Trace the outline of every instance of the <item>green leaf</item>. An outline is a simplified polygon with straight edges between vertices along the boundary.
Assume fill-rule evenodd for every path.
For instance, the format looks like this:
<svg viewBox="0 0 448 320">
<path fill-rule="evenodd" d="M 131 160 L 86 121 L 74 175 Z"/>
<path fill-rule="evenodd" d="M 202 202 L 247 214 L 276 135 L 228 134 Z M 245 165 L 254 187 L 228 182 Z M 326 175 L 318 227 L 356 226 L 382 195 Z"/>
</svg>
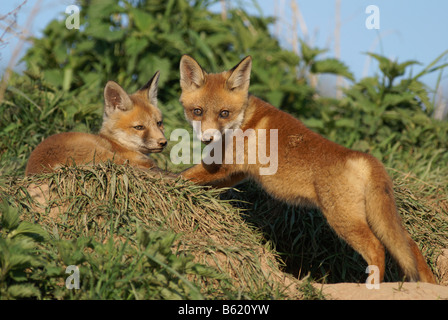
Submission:
<svg viewBox="0 0 448 320">
<path fill-rule="evenodd" d="M 125 40 L 125 46 L 126 52 L 130 55 L 134 57 L 138 55 L 147 47 L 149 43 L 148 39 L 144 38 L 142 38 L 130 37 Z"/>
<path fill-rule="evenodd" d="M 324 129 L 325 126 L 323 121 L 319 119 L 313 118 L 308 119 L 304 120 L 305 125 L 312 128 L 319 129 Z"/>
<path fill-rule="evenodd" d="M 15 231 L 14 230 L 15 235 L 26 235 L 31 237 L 36 240 L 46 240 L 50 239 L 48 234 L 40 225 L 31 223 L 27 221 L 22 221 Z"/>
<path fill-rule="evenodd" d="M 426 114 L 420 113 L 416 114 L 414 114 L 411 119 L 412 122 L 419 126 L 423 126 L 429 124 L 431 121 L 429 117 Z"/>
<path fill-rule="evenodd" d="M 316 48 L 311 48 L 306 42 L 301 39 L 299 39 L 301 46 L 301 54 L 302 58 L 305 62 L 307 65 L 313 63 L 315 59 L 319 54 L 324 53 L 329 50 Z"/>
<path fill-rule="evenodd" d="M 421 101 L 429 114 L 433 109 L 433 105 L 430 100 L 428 96 L 428 92 L 425 85 L 421 82 L 416 80 L 413 80 L 409 86 L 409 90 L 417 96 Z"/>
<path fill-rule="evenodd" d="M 208 60 L 213 70 L 216 66 L 215 65 L 213 52 L 209 45 L 208 45 L 207 41 L 205 37 L 201 36 L 196 32 L 192 30 L 188 30 L 189 35 L 193 41 L 192 41 L 194 44 L 203 55 L 208 58 Z"/>
<path fill-rule="evenodd" d="M 6 201 L 8 200 L 3 200 L 3 201 L 0 208 L 2 213 L 1 219 L 1 223 L 2 227 L 10 231 L 16 229 L 19 225 L 20 220 L 20 216 L 17 208 L 11 205 Z"/>
<path fill-rule="evenodd" d="M 402 92 L 404 93 L 394 94 L 390 93 L 386 94 L 383 101 L 383 105 L 387 107 L 392 106 L 397 106 L 401 104 L 407 103 L 411 103 L 414 97 L 414 94 L 407 92 Z"/>
<path fill-rule="evenodd" d="M 117 41 L 122 40 L 125 34 L 125 30 L 120 26 L 115 26 L 110 22 L 110 18 L 105 21 L 104 16 L 100 19 L 93 19 L 89 20 L 89 24 L 86 28 L 85 33 L 95 39 L 103 40 L 107 42 L 113 42 Z"/>
<path fill-rule="evenodd" d="M 405 69 L 409 66 L 417 64 L 422 64 L 419 62 L 414 60 L 410 60 L 400 64 L 397 64 L 397 67 L 398 75 L 403 75 L 405 73 Z"/>
<path fill-rule="evenodd" d="M 23 282 L 28 280 L 27 273 L 22 270 L 11 270 L 9 274 L 10 277 L 16 282 Z"/>
<path fill-rule="evenodd" d="M 10 286 L 9 286 L 7 291 L 8 295 L 9 295 L 14 298 L 27 298 L 36 297 L 40 299 L 41 295 L 41 294 L 38 288 L 31 284 L 15 284 Z"/>
<path fill-rule="evenodd" d="M 113 14 L 116 13 L 120 13 L 124 11 L 124 8 L 119 5 L 118 6 L 118 1 L 114 0 L 93 0 L 89 1 L 91 2 L 87 7 L 87 12 L 89 19 L 89 21 L 97 20 Z"/>
<path fill-rule="evenodd" d="M 68 51 L 68 49 L 65 43 L 59 43 L 59 45 L 54 46 L 53 51 L 56 62 L 61 65 L 66 62 L 69 56 Z"/>
<path fill-rule="evenodd" d="M 48 69 L 43 72 L 45 81 L 46 81 L 52 86 L 56 88 L 58 88 L 62 86 L 63 80 L 63 75 L 62 70 L 58 69 Z"/>
<path fill-rule="evenodd" d="M 284 94 L 282 91 L 277 90 L 273 90 L 268 93 L 266 93 L 266 96 L 268 100 L 271 104 L 275 106 L 279 106 L 281 104 Z"/>
<path fill-rule="evenodd" d="M 333 74 L 343 76 L 353 81 L 354 81 L 354 77 L 352 73 L 351 73 L 346 65 L 342 62 L 336 59 L 328 58 L 330 59 L 319 60 L 314 62 L 311 66 L 311 72 L 316 74 L 325 73 Z"/>
<path fill-rule="evenodd" d="M 335 126 L 338 127 L 355 128 L 356 128 L 357 124 L 356 125 L 355 120 L 347 118 L 343 118 L 335 121 Z"/>
<path fill-rule="evenodd" d="M 441 54 L 427 66 L 419 73 L 415 76 L 414 75 L 413 80 L 415 80 L 426 74 L 433 72 L 446 67 L 448 64 L 445 64 L 437 67 L 433 67 L 445 56 L 448 55 L 448 49 Z"/>
<path fill-rule="evenodd" d="M 361 140 L 354 142 L 354 144 L 352 146 L 353 149 L 359 151 L 364 152 L 368 152 L 370 149 L 370 145 L 367 141 L 363 140 Z"/>
<path fill-rule="evenodd" d="M 391 60 L 386 57 L 376 54 L 368 52 L 366 54 L 370 56 L 379 62 L 379 66 L 383 73 L 386 73 L 389 69 L 391 64 Z"/>
<path fill-rule="evenodd" d="M 154 19 L 152 15 L 148 13 L 136 8 L 132 8 L 130 12 L 131 15 L 134 19 L 135 24 L 137 28 L 145 34 L 150 34 L 151 30 L 155 27 L 155 23 Z"/>
<path fill-rule="evenodd" d="M 156 71 L 160 71 L 159 87 L 162 88 L 168 79 L 169 81 L 169 75 L 171 71 L 171 63 L 168 59 L 155 56 L 143 56 L 138 63 L 138 69 L 140 70 L 139 79 L 139 83 L 144 84 L 151 78 Z"/>
<path fill-rule="evenodd" d="M 25 253 L 22 253 L 24 254 L 12 252 L 8 262 L 10 267 L 10 269 L 22 269 L 30 267 L 36 267 L 41 265 L 41 262 L 29 251 Z"/>
</svg>

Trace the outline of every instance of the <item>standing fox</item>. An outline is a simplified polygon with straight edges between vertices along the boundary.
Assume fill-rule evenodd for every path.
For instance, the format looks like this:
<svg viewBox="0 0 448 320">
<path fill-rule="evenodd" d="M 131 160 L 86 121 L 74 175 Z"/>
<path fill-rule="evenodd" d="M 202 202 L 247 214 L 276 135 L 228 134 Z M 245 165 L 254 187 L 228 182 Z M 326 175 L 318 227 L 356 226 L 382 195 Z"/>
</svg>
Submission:
<svg viewBox="0 0 448 320">
<path fill-rule="evenodd" d="M 149 158 L 148 153 L 161 152 L 167 144 L 163 131 L 162 113 L 157 106 L 158 81 L 160 73 L 156 72 L 149 82 L 134 94 L 129 95 L 116 83 L 110 80 L 106 85 L 104 91 L 105 102 L 102 127 L 98 135 L 74 132 L 62 133 L 51 136 L 38 145 L 31 154 L 24 174 L 29 175 L 52 171 L 63 165 L 78 164 L 91 164 L 111 160 L 119 164 L 129 163 L 130 165 L 142 168 L 150 168 L 155 166 L 154 162 Z"/>
<path fill-rule="evenodd" d="M 435 283 L 435 279 L 418 247 L 403 227 L 396 208 L 393 192 L 393 185 L 383 165 L 375 158 L 367 154 L 351 150 L 330 141 L 306 128 L 299 120 L 248 93 L 252 63 L 251 56 L 247 57 L 231 70 L 216 74 L 208 74 L 191 56 L 183 55 L 180 64 L 180 81 L 182 92 L 180 100 L 183 105 L 186 118 L 192 123 L 197 121 L 201 123 L 200 138 L 205 144 L 214 143 L 218 140 L 224 141 L 221 160 L 207 165 L 204 161 L 182 172 L 183 177 L 199 184 L 221 187 L 233 185 L 246 178 L 253 178 L 273 197 L 294 205 L 304 203 L 319 207 L 330 225 L 338 235 L 359 252 L 369 265 L 378 266 L 380 273 L 380 280 L 383 281 L 385 268 L 385 246 L 403 270 L 408 280 Z M 274 155 L 278 166 L 274 174 L 260 174 L 260 168 L 265 167 L 266 162 L 258 160 L 248 164 L 250 144 L 245 142 L 244 154 L 245 162 L 239 163 L 235 160 L 237 156 L 232 143 L 227 143 L 234 137 L 227 134 L 230 129 L 239 129 L 243 131 L 270 132 L 275 128 L 278 135 L 278 154 Z M 257 146 L 264 149 L 271 144 L 272 134 L 263 139 L 257 138 Z M 210 129 L 217 130 L 217 134 L 211 134 Z M 225 159 L 230 155 L 234 159 Z"/>
</svg>

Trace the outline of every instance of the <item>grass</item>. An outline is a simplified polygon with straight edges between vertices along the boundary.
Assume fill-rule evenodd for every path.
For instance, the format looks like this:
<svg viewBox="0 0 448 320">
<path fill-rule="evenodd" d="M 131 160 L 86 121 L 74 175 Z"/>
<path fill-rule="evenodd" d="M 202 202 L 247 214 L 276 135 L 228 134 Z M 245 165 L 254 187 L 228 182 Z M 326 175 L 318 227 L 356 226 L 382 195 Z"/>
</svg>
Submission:
<svg viewBox="0 0 448 320">
<path fill-rule="evenodd" d="M 78 262 L 87 263 L 94 282 L 105 277 L 106 283 L 95 282 L 96 286 L 129 281 L 130 275 L 119 273 L 119 278 L 112 277 L 114 268 L 130 269 L 135 262 L 124 258 L 137 247 L 142 238 L 150 238 L 152 233 L 173 235 L 168 240 L 168 250 L 176 257 L 194 257 L 195 268 L 205 273 L 183 274 L 179 272 L 171 272 L 172 266 L 170 262 L 154 258 L 152 262 L 162 267 L 179 281 L 187 280 L 195 288 L 200 288 L 200 296 L 210 298 L 241 298 L 260 299 L 281 298 L 289 295 L 276 253 L 267 245 L 262 243 L 262 234 L 243 220 L 243 216 L 228 201 L 219 199 L 219 190 L 205 189 L 181 180 L 169 180 L 151 177 L 148 173 L 130 168 L 110 164 L 105 166 L 78 168 L 66 168 L 56 173 L 30 179 L 13 178 L 5 180 L 1 190 L 2 195 L 15 207 L 21 208 L 23 220 L 42 226 L 54 241 L 69 241 L 71 250 L 77 246 L 85 249 L 79 255 L 85 256 L 84 251 L 97 251 L 91 261 L 85 257 Z M 29 196 L 26 188 L 31 184 L 47 183 L 53 192 L 50 206 L 39 207 Z M 117 298 L 123 296 L 105 288 L 109 295 L 100 294 L 87 285 L 83 289 L 85 293 L 73 298 L 112 297 Z M 102 255 L 106 261 L 100 263 L 96 260 Z M 93 270 L 96 265 L 104 274 Z M 82 241 L 98 245 L 78 244 Z M 185 295 L 180 298 L 198 298 Z M 143 254 L 137 250 L 136 256 Z"/>
<path fill-rule="evenodd" d="M 128 167 L 109 163 L 93 167 L 64 168 L 54 173 L 31 178 L 1 177 L 0 195 L 9 202 L 1 211 L 15 210 L 21 214 L 21 220 L 41 228 L 46 240 L 41 239 L 36 248 L 28 252 L 31 257 L 40 261 L 36 265 L 17 266 L 24 277 L 20 283 L 14 275 L 17 270 L 8 271 L 3 282 L 3 296 L 7 298 L 17 297 L 7 291 L 16 285 L 31 284 L 34 288 L 27 291 L 32 297 L 47 299 L 294 299 L 324 299 L 321 293 L 310 285 L 314 282 L 365 282 L 365 261 L 332 231 L 319 211 L 289 206 L 273 200 L 252 183 L 243 184 L 238 189 L 219 190 L 200 187 L 179 179 L 169 179 Z M 433 192 L 435 187 L 403 174 L 395 173 L 395 189 L 398 206 L 406 227 L 419 245 L 436 275 L 435 260 L 440 249 L 448 247 L 448 212 L 442 194 Z M 83 279 L 80 290 L 65 290 L 64 282 L 68 275 L 63 272 L 68 265 L 79 265 Z M 52 191 L 48 206 L 41 206 L 29 196 L 28 187 L 32 184 L 49 186 Z M 399 269 L 389 258 L 386 273 L 386 281 L 401 281 Z M 0 233 L 2 239 L 9 239 L 12 232 L 3 226 Z M 298 283 L 297 277 L 304 280 Z"/>
</svg>

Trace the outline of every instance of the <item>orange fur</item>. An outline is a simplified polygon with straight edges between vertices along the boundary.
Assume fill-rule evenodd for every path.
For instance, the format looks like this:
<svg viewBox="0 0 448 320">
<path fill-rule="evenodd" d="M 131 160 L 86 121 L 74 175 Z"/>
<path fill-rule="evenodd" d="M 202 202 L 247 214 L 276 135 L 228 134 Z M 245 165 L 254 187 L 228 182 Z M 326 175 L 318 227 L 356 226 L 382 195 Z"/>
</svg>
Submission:
<svg viewBox="0 0 448 320">
<path fill-rule="evenodd" d="M 202 132 L 211 128 L 219 130 L 226 142 L 225 128 L 239 128 L 244 131 L 252 129 L 258 132 L 262 129 L 278 129 L 278 167 L 275 174 L 261 175 L 259 169 L 266 166 L 258 160 L 253 164 L 247 163 L 249 146 L 246 140 L 244 149 L 246 162 L 240 165 L 234 161 L 228 165 L 225 160 L 226 154 L 224 146 L 222 164 L 199 164 L 184 171 L 182 176 L 199 184 L 216 186 L 220 187 L 233 185 L 246 178 L 250 178 L 256 181 L 270 194 L 278 199 L 294 205 L 300 203 L 313 204 L 321 209 L 329 224 L 337 234 L 361 254 L 369 265 L 375 265 L 379 268 L 381 281 L 383 280 L 385 267 L 385 246 L 398 263 L 409 280 L 435 283 L 435 278 L 426 263 L 417 246 L 403 227 L 395 205 L 392 182 L 382 164 L 375 158 L 367 154 L 351 150 L 326 139 L 308 129 L 297 119 L 248 93 L 251 67 L 251 57 L 244 58 L 234 69 L 217 74 L 209 74 L 203 70 L 195 60 L 188 56 L 183 56 L 180 66 L 182 94 L 180 100 L 184 107 L 186 117 L 190 121 L 201 121 Z M 214 136 L 202 136 L 203 143 L 213 143 Z M 264 146 L 270 146 L 269 134 Z M 258 148 L 262 142 L 257 140 Z"/>
<path fill-rule="evenodd" d="M 105 103 L 102 127 L 98 135 L 75 132 L 61 133 L 49 137 L 39 144 L 31 154 L 27 164 L 25 175 L 31 175 L 43 172 L 50 172 L 61 166 L 74 164 L 78 165 L 93 164 L 112 159 L 115 163 L 122 164 L 127 162 L 131 165 L 143 168 L 150 168 L 155 166 L 154 162 L 149 158 L 148 153 L 161 152 L 168 142 L 163 133 L 162 114 L 157 106 L 157 95 L 159 72 L 157 72 L 145 86 L 134 94 L 128 95 L 116 82 L 108 81 L 104 91 Z"/>
</svg>

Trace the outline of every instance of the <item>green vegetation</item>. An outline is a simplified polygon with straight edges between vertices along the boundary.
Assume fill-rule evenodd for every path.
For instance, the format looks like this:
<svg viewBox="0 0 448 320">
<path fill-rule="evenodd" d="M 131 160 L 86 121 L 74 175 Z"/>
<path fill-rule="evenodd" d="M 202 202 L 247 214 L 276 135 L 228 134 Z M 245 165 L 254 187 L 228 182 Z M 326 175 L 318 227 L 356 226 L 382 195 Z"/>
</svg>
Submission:
<svg viewBox="0 0 448 320">
<path fill-rule="evenodd" d="M 283 282 L 276 254 L 269 245 L 261 245 L 262 239 L 261 233 L 244 221 L 244 217 L 229 201 L 219 200 L 220 190 L 206 189 L 183 180 L 172 180 L 153 177 L 148 173 L 128 167 L 108 163 L 94 167 L 65 168 L 56 173 L 38 177 L 21 179 L 10 177 L 0 187 L 0 196 L 8 202 L 3 202 L 0 232 L 0 269 L 1 281 L 0 292 L 2 299 L 32 297 L 50 299 L 200 299 L 210 298 L 237 299 L 269 299 L 294 296 Z M 78 266 L 81 278 L 80 289 L 66 289 L 65 280 L 69 275 L 64 272 L 71 265 Z M 48 187 L 52 192 L 43 194 L 51 197 L 48 206 L 29 197 L 32 186 Z"/>
<path fill-rule="evenodd" d="M 41 39 L 35 40 L 23 59 L 26 64 L 25 74 L 13 74 L 0 105 L 0 196 L 2 200 L 0 234 L 0 298 L 67 299 L 239 299 L 323 298 L 309 286 L 310 281 L 364 281 L 365 262 L 331 231 L 319 211 L 290 206 L 276 202 L 251 183 L 244 184 L 237 190 L 210 190 L 184 182 L 155 178 L 134 169 L 107 164 L 92 168 L 64 168 L 53 174 L 31 178 L 22 178 L 29 154 L 44 138 L 56 133 L 70 131 L 96 132 L 101 125 L 104 84 L 109 80 L 115 80 L 130 92 L 144 85 L 157 69 L 161 71 L 159 95 L 167 136 L 176 128 L 191 129 L 184 119 L 183 110 L 178 101 L 180 92 L 178 66 L 182 54 L 190 54 L 212 73 L 232 67 L 246 55 L 253 55 L 252 93 L 301 119 L 312 129 L 345 146 L 371 153 L 383 161 L 394 179 L 398 206 L 407 228 L 418 243 L 436 274 L 435 260 L 440 249 L 448 247 L 448 122 L 433 120 L 433 88 L 427 88 L 420 79 L 426 74 L 443 70 L 448 52 L 444 52 L 420 72 L 407 76 L 417 63 L 413 61 L 393 61 L 368 52 L 379 64 L 378 75 L 356 81 L 348 68 L 338 60 L 319 57 L 325 50 L 310 47 L 302 41 L 299 55 L 282 48 L 267 28 L 274 20 L 250 15 L 242 9 L 232 9 L 225 20 L 209 10 L 214 1 L 160 0 L 80 0 L 81 29 L 67 30 L 64 20 L 49 22 Z M 320 97 L 310 79 L 322 73 L 341 75 L 351 82 L 342 99 Z M 47 183 L 53 191 L 49 207 L 33 203 L 26 188 L 33 184 Z M 78 265 L 83 278 L 80 291 L 65 289 L 66 269 L 68 265 Z M 176 172 L 186 168 L 170 163 L 170 145 L 164 153 L 154 156 L 161 168 Z M 283 282 L 284 271 L 308 280 L 296 289 L 294 282 Z M 400 280 L 397 267 L 389 260 L 386 280 Z"/>
</svg>

